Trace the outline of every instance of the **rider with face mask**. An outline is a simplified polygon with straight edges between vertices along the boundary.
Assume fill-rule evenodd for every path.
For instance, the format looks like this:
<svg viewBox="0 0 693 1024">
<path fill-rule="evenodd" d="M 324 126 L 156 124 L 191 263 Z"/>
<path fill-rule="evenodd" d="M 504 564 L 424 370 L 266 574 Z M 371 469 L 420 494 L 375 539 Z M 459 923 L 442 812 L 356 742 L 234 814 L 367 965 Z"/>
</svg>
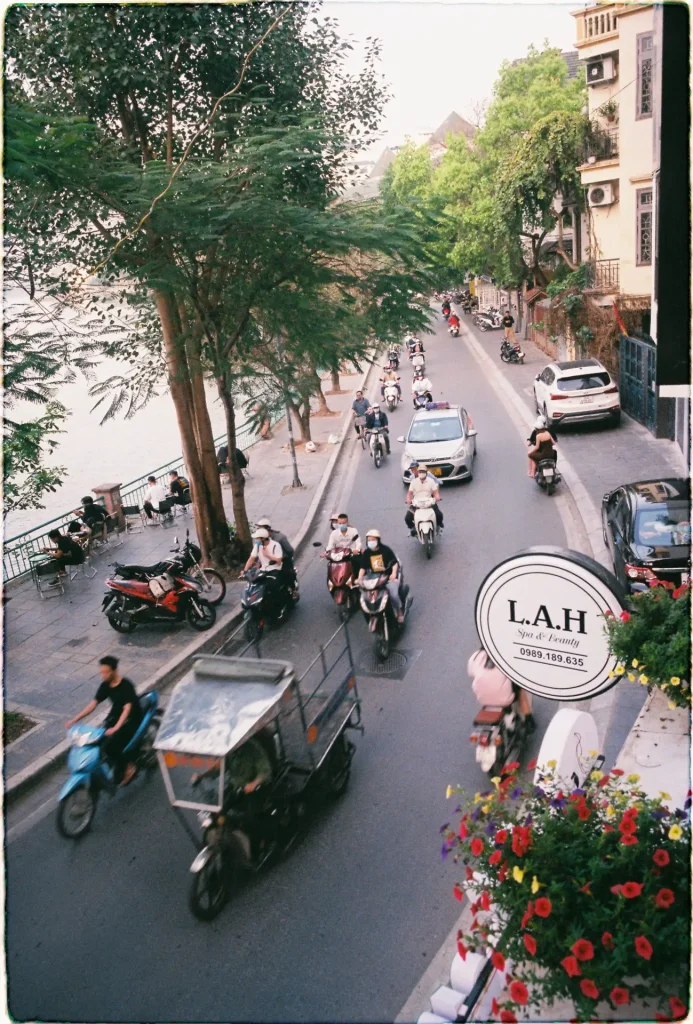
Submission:
<svg viewBox="0 0 693 1024">
<path fill-rule="evenodd" d="M 384 572 L 389 569 L 390 574 L 387 586 L 392 606 L 399 623 L 404 622 L 404 612 L 401 598 L 402 578 L 401 566 L 394 551 L 386 545 L 382 544 L 380 531 L 371 528 L 366 535 L 367 548 L 358 561 L 359 571 L 359 580 L 363 578 L 367 572 Z"/>
<path fill-rule="evenodd" d="M 437 503 L 440 499 L 439 485 L 428 472 L 426 466 L 419 464 L 416 470 L 416 475 L 412 475 L 406 499 L 407 505 L 411 506 L 414 499 L 419 495 L 429 496 L 434 499 L 433 509 L 436 517 L 438 530 L 443 529 L 443 515 Z M 405 522 L 409 529 L 411 536 L 415 536 L 414 521 L 415 513 L 410 506 L 405 516 Z"/>
<path fill-rule="evenodd" d="M 376 429 L 382 430 L 387 454 L 390 454 L 390 446 L 388 422 L 387 414 L 380 410 L 380 405 L 374 402 L 366 417 L 366 429 L 369 431 Z"/>
<path fill-rule="evenodd" d="M 423 370 L 418 369 L 415 374 L 412 385 L 412 396 L 418 396 L 423 395 L 430 401 L 432 401 L 432 385 L 429 378 L 425 376 Z"/>
<path fill-rule="evenodd" d="M 350 548 L 355 555 L 361 553 L 361 542 L 358 531 L 355 527 L 350 526 L 347 514 L 341 513 L 338 517 L 337 525 L 330 535 L 326 549 L 328 553 L 333 550 L 342 550 Z"/>
</svg>

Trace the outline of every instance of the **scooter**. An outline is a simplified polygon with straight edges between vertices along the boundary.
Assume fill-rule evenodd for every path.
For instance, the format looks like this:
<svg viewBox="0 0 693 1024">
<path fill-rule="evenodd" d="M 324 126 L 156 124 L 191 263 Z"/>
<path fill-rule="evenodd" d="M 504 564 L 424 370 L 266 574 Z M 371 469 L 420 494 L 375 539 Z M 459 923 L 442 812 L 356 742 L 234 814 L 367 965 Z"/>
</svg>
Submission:
<svg viewBox="0 0 693 1024">
<path fill-rule="evenodd" d="M 519 705 L 515 701 L 510 707 L 484 706 L 478 711 L 474 719 L 474 730 L 470 736 L 470 741 L 476 744 L 476 761 L 485 772 L 492 778 L 500 775 L 500 769 L 511 760 L 520 760 L 526 740 L 527 732 L 524 718 L 519 712 Z"/>
<path fill-rule="evenodd" d="M 383 393 L 385 401 L 390 412 L 394 411 L 395 408 L 400 400 L 400 396 L 396 386 L 394 383 L 385 383 Z"/>
<path fill-rule="evenodd" d="M 505 340 L 501 344 L 500 354 L 501 360 L 507 363 L 511 363 L 524 364 L 525 354 L 521 349 L 519 343 L 511 344 Z"/>
<path fill-rule="evenodd" d="M 415 410 L 421 409 L 425 409 L 429 403 L 433 401 L 430 391 L 424 391 L 420 392 L 415 392 L 413 396 L 413 405 Z"/>
<path fill-rule="evenodd" d="M 94 727 L 79 724 L 71 727 L 69 734 L 73 744 L 68 756 L 68 768 L 72 774 L 59 793 L 56 823 L 59 833 L 67 838 L 78 839 L 91 828 L 100 792 L 105 789 L 112 797 L 119 788 L 114 781 L 112 768 L 103 756 L 102 749 L 106 731 L 105 727 Z M 143 718 L 135 734 L 123 752 L 139 771 L 155 769 L 157 764 L 156 754 L 153 747 L 162 714 L 156 692 L 152 691 L 142 698 Z"/>
<path fill-rule="evenodd" d="M 396 349 L 391 349 L 388 354 L 388 358 L 391 369 L 399 369 L 399 353 Z"/>
<path fill-rule="evenodd" d="M 389 655 L 391 644 L 403 629 L 413 600 L 409 593 L 408 585 L 402 586 L 400 593 L 404 614 L 404 621 L 400 624 L 391 606 L 390 596 L 387 587 L 392 566 L 383 571 L 367 573 L 359 582 L 361 608 L 368 625 L 368 631 L 376 634 L 375 651 L 377 659 L 384 660 Z"/>
<path fill-rule="evenodd" d="M 245 612 L 244 629 L 246 639 L 250 642 L 260 640 L 266 623 L 275 629 L 285 621 L 298 598 L 292 595 L 286 583 L 277 573 L 259 568 L 250 568 L 240 575 L 246 582 L 246 586 L 241 596 L 241 604 Z"/>
<path fill-rule="evenodd" d="M 544 459 L 538 462 L 534 478 L 537 484 L 541 489 L 545 490 L 548 496 L 552 495 L 555 488 L 562 478 L 557 469 L 555 459 Z"/>
<path fill-rule="evenodd" d="M 478 328 L 483 332 L 489 330 L 496 330 L 502 328 L 502 319 L 500 315 L 485 313 L 479 313 L 474 316 L 473 321 Z"/>
<path fill-rule="evenodd" d="M 414 528 L 420 544 L 425 547 L 427 559 L 431 558 L 437 530 L 436 516 L 433 507 L 436 501 L 430 496 L 422 494 L 413 498 L 412 505 L 414 509 Z"/>
<path fill-rule="evenodd" d="M 424 354 L 420 352 L 412 353 L 411 360 L 412 368 L 415 372 L 420 369 L 423 372 L 425 372 L 425 358 Z"/>
<path fill-rule="evenodd" d="M 386 453 L 386 447 L 383 440 L 381 428 L 374 428 L 369 431 L 369 453 L 374 463 L 376 469 L 380 467 L 382 460 Z"/>
<path fill-rule="evenodd" d="M 113 629 L 120 633 L 130 633 L 139 625 L 155 622 L 181 622 L 186 618 L 190 626 L 199 631 L 209 630 L 216 622 L 216 610 L 208 601 L 201 597 L 202 589 L 201 583 L 182 572 L 177 564 L 173 563 L 170 569 L 145 581 L 138 579 L 116 579 L 117 571 L 106 581 L 107 591 L 103 598 L 102 609 Z"/>
<path fill-rule="evenodd" d="M 327 585 L 336 606 L 342 621 L 346 621 L 358 603 L 358 591 L 355 584 L 354 572 L 352 559 L 353 553 L 350 548 L 340 549 L 336 548 L 329 551 L 325 551 L 323 555 L 328 561 Z"/>
<path fill-rule="evenodd" d="M 448 328 L 450 334 L 454 337 L 459 337 L 459 325 L 454 324 Z"/>
<path fill-rule="evenodd" d="M 180 553 L 180 545 L 178 537 L 174 537 L 174 547 L 170 549 L 175 557 L 149 566 L 134 564 L 111 563 L 116 575 L 126 580 L 139 580 L 145 582 L 164 573 L 183 572 L 200 583 L 204 597 L 212 605 L 216 606 L 221 603 L 226 593 L 226 582 L 219 572 L 213 569 L 200 566 L 200 560 L 202 556 L 201 549 L 190 540 L 188 529 L 182 553 Z"/>
</svg>

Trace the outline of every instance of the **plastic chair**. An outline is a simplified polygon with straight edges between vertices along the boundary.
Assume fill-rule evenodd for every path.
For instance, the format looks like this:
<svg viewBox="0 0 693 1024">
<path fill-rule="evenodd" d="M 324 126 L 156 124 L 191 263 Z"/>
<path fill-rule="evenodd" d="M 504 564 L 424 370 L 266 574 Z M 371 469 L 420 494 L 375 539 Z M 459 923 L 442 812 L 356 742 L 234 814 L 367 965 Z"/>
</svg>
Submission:
<svg viewBox="0 0 693 1024">
<path fill-rule="evenodd" d="M 84 553 L 84 558 L 83 562 L 76 565 L 66 566 L 70 582 L 80 576 L 87 579 L 93 579 L 97 571 L 91 562 L 90 547 L 90 537 L 77 540 Z M 92 570 L 90 574 L 88 570 Z"/>
<path fill-rule="evenodd" d="M 139 505 L 132 505 L 128 506 L 122 506 L 121 510 L 125 523 L 125 533 L 141 532 L 144 528 L 145 523 L 144 521 L 146 517 L 144 512 Z"/>
</svg>

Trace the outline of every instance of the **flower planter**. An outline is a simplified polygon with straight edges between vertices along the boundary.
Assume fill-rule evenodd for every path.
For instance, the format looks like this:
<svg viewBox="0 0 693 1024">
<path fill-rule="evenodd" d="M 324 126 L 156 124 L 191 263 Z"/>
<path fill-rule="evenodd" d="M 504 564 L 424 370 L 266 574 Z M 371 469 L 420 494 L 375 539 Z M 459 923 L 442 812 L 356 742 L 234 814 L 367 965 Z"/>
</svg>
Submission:
<svg viewBox="0 0 693 1024">
<path fill-rule="evenodd" d="M 617 759 L 617 766 L 626 772 L 640 774 L 640 785 L 649 796 L 656 796 L 661 790 L 670 795 L 664 802 L 672 809 L 684 806 L 689 785 L 690 711 L 684 707 L 670 708 L 666 694 L 659 690 L 653 690 L 648 697 Z"/>
</svg>

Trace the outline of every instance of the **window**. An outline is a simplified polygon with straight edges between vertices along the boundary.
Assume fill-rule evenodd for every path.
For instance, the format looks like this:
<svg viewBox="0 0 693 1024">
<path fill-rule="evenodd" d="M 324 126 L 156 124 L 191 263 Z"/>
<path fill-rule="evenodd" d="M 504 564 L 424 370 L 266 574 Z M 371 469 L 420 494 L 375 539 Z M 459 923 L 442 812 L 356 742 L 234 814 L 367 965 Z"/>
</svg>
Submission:
<svg viewBox="0 0 693 1024">
<path fill-rule="evenodd" d="M 663 547 L 687 546 L 690 542 L 690 527 L 688 506 L 682 505 L 663 505 L 657 509 L 645 510 L 638 513 L 636 518 L 635 537 L 636 543 L 652 546 Z"/>
<path fill-rule="evenodd" d="M 653 86 L 654 52 L 653 33 L 644 33 L 637 36 L 637 80 L 636 103 L 636 119 L 651 117 L 653 112 Z"/>
<path fill-rule="evenodd" d="M 559 391 L 569 392 L 578 391 L 590 390 L 609 386 L 611 379 L 608 372 L 602 372 L 577 376 L 566 377 L 558 380 L 557 385 Z"/>
<path fill-rule="evenodd" d="M 422 443 L 454 440 L 462 437 L 462 426 L 458 416 L 449 416 L 444 418 L 415 420 L 412 424 L 408 439 L 409 443 Z"/>
<path fill-rule="evenodd" d="M 653 191 L 651 187 L 646 189 L 640 189 L 636 191 L 636 264 L 641 266 L 652 264 L 653 221 Z"/>
</svg>

